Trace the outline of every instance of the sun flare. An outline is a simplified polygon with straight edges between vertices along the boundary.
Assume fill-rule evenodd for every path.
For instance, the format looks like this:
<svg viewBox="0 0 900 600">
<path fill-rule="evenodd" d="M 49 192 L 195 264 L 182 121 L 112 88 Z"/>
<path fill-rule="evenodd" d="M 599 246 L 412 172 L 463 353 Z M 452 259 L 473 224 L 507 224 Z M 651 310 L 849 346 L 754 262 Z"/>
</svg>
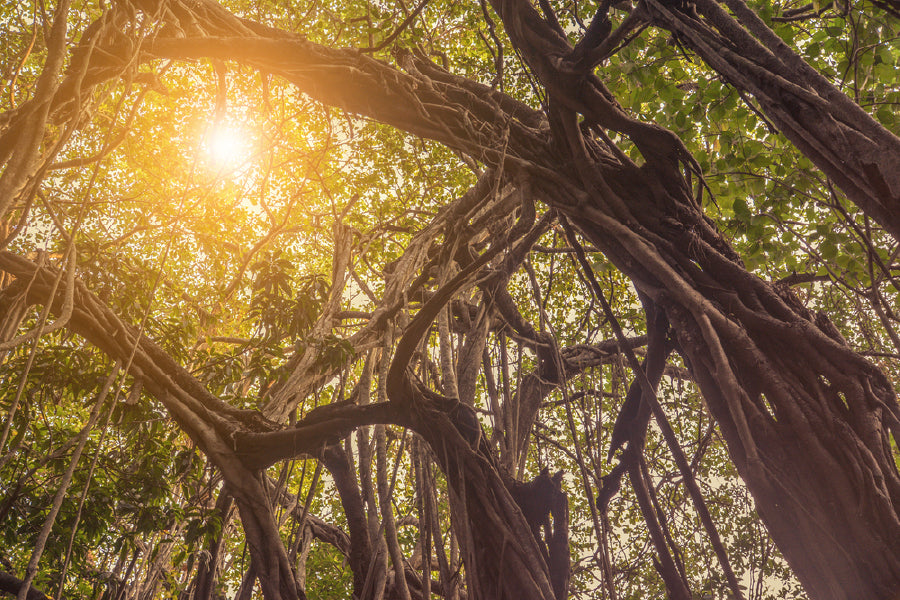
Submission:
<svg viewBox="0 0 900 600">
<path fill-rule="evenodd" d="M 250 154 L 250 144 L 246 134 L 238 128 L 223 124 L 217 124 L 212 127 L 208 133 L 204 144 L 206 153 L 212 165 L 219 169 L 235 169 L 246 163 Z"/>
</svg>

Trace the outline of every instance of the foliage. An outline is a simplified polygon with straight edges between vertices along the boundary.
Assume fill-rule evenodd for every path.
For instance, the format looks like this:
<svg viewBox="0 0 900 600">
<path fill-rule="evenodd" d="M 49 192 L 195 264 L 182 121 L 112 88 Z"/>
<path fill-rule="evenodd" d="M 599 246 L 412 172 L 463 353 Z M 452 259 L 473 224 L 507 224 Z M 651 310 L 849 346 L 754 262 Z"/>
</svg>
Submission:
<svg viewBox="0 0 900 600">
<path fill-rule="evenodd" d="M 303 391 L 279 429 L 344 400 L 359 405 L 388 400 L 385 359 L 419 310 L 477 254 L 499 242 L 526 210 L 517 205 L 472 222 L 440 220 L 490 167 L 482 158 L 322 102 L 251 60 L 159 60 L 148 50 L 115 76 L 86 91 L 74 116 L 56 112 L 41 131 L 41 156 L 51 161 L 32 174 L 33 198 L 20 197 L 3 219 L 8 251 L 65 272 L 68 249 L 76 248 L 75 275 L 88 291 L 184 371 L 166 371 L 167 381 L 192 380 L 234 409 L 265 411 L 290 383 Z M 217 564 L 214 590 L 231 598 L 247 579 L 251 550 L 241 513 L 222 499 L 235 494 L 191 422 L 175 412 L 152 373 L 131 369 L 134 353 L 117 356 L 108 347 L 127 338 L 111 323 L 100 347 L 83 331 L 63 327 L 2 351 L 0 488 L 0 570 L 22 576 L 74 452 L 75 441 L 98 401 L 103 403 L 43 551 L 33 587 L 72 598 L 186 598 L 198 588 L 204 565 Z M 488 323 L 472 402 L 489 448 L 509 479 L 532 480 L 545 468 L 561 472 L 569 507 L 570 598 L 639 599 L 668 594 L 636 493 L 626 479 L 604 515 L 596 513 L 595 499 L 620 455 L 607 457 L 616 420 L 635 375 L 624 353 L 598 349 L 617 334 L 552 208 L 538 204 L 536 217 L 550 222 L 505 287 L 520 316 L 536 333 L 530 340 L 517 331 L 484 286 L 491 273 L 501 273 L 508 248 L 436 318 L 412 360 L 416 381 L 449 397 L 462 373 L 446 373 L 446 365 L 462 365 L 477 323 Z M 753 98 L 735 87 L 665 28 L 647 26 L 596 70 L 628 115 L 675 131 L 702 173 L 703 211 L 737 252 L 747 270 L 794 293 L 811 312 L 827 315 L 851 348 L 884 370 L 893 386 L 900 353 L 896 240 L 774 127 Z M 549 114 L 547 93 L 489 6 L 430 0 L 391 44 L 379 47 L 416 7 L 399 2 L 290 3 L 279 0 L 222 1 L 229 12 L 332 48 L 359 47 L 386 64 L 401 64 L 407 49 Z M 467 526 L 451 517 L 455 491 L 431 454 L 400 418 L 385 430 L 344 422 L 324 441 L 348 454 L 373 546 L 370 569 L 397 586 L 387 544 L 396 542 L 411 571 L 448 585 L 438 563 L 448 560 L 456 582 L 473 576 L 458 548 Z M 806 598 L 794 572 L 772 541 L 686 362 L 673 353 L 658 394 L 748 599 Z M 869 3 L 815 5 L 805 12 L 796 4 L 758 0 L 750 6 L 801 57 L 893 133 L 900 135 L 899 20 Z M 323 456 L 324 443 L 260 470 L 275 522 L 308 598 L 350 598 L 358 574 L 350 548 L 334 541 L 353 534 L 338 474 Z M 684 579 L 695 598 L 729 598 L 732 593 L 658 423 L 650 425 L 642 458 L 653 501 Z M 0 136 L 35 96 L 48 61 L 54 5 L 16 1 L 0 7 L 4 36 Z M 74 49 L 101 13 L 119 15 L 118 37 L 150 43 L 174 25 L 133 3 L 73 3 L 67 14 L 67 70 L 78 68 Z M 627 337 L 645 335 L 649 328 L 634 282 L 600 249 L 584 242 L 600 291 Z M 515 451 L 514 404 L 542 379 L 551 382 L 522 456 Z M 0 297 L 0 343 L 52 322 L 39 301 L 18 320 L 11 290 Z M 596 5 L 550 1 L 572 44 L 581 39 Z M 425 230 L 431 237 L 397 299 L 389 300 L 390 286 Z M 568 381 L 548 380 L 549 348 L 570 360 Z M 609 130 L 629 158 L 646 164 L 638 145 Z M 615 27 L 624 21 L 631 3 L 616 3 L 609 13 Z M 398 531 L 389 526 L 378 498 L 387 491 Z M 290 379 L 300 365 L 307 370 L 302 384 Z M 497 177 L 495 196 L 514 183 Z M 391 324 L 368 336 L 379 316 Z M 211 411 L 211 424 L 233 417 Z M 344 229 L 350 250 L 341 256 Z M 9 272 L 2 285 L 15 292 Z M 115 373 L 108 396 L 103 382 Z"/>
</svg>

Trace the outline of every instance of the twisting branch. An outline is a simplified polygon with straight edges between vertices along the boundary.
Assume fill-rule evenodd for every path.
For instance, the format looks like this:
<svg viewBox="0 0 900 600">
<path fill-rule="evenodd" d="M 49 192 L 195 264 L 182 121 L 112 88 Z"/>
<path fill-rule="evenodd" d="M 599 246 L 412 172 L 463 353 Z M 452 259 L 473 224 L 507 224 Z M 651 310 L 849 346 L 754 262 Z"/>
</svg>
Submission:
<svg viewBox="0 0 900 600">
<path fill-rule="evenodd" d="M 397 345 L 388 375 L 387 395 L 392 402 L 404 403 L 408 401 L 410 386 L 407 369 L 416 348 L 438 313 L 463 286 L 472 281 L 479 271 L 503 250 L 507 248 L 511 242 L 525 234 L 532 224 L 528 219 L 520 219 L 502 240 L 495 243 L 463 269 L 434 294 L 416 315 Z M 530 215 L 532 220 L 534 216 L 532 211 Z M 518 195 L 523 191 L 516 191 Z"/>
<path fill-rule="evenodd" d="M 643 0 L 642 4 L 652 16 L 654 23 L 671 31 L 741 93 L 749 93 L 757 99 L 761 111 L 805 155 L 842 189 L 850 199 L 900 241 L 900 139 L 882 125 L 800 57 L 742 0 L 725 0 L 730 15 L 717 0 L 698 0 L 692 4 L 703 19 L 687 14 L 675 5 L 657 0 Z"/>
</svg>

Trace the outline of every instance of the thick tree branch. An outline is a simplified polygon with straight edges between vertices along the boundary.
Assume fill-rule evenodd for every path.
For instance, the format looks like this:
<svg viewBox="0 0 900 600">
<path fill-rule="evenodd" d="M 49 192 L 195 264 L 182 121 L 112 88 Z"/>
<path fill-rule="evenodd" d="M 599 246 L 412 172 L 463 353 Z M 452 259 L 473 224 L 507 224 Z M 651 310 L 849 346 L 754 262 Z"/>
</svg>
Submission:
<svg viewBox="0 0 900 600">
<path fill-rule="evenodd" d="M 294 426 L 283 430 L 260 433 L 237 431 L 233 436 L 235 454 L 251 469 L 262 469 L 279 461 L 304 455 L 317 455 L 324 446 L 330 445 L 345 437 L 358 427 L 380 423 L 403 424 L 407 421 L 400 409 L 392 403 L 385 403 L 358 405 L 351 402 L 341 402 L 322 406 L 312 411 Z"/>
</svg>

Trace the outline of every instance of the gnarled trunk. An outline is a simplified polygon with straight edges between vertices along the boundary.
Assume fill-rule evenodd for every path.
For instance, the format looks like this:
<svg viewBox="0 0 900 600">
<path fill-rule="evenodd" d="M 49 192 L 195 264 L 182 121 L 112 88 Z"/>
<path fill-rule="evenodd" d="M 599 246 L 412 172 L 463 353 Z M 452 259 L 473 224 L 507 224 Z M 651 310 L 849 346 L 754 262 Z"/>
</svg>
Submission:
<svg viewBox="0 0 900 600">
<path fill-rule="evenodd" d="M 518 0 L 496 0 L 495 5 L 510 36 L 551 94 L 551 127 L 560 153 L 560 173 L 572 164 L 574 182 L 563 194 L 557 184 L 544 183 L 543 198 L 568 215 L 577 228 L 667 314 L 685 359 L 727 441 L 731 455 L 775 541 L 810 594 L 817 599 L 895 598 L 900 586 L 900 480 L 892 453 L 889 430 L 897 437 L 900 411 L 893 390 L 882 372 L 851 349 L 824 315 L 811 315 L 793 295 L 750 274 L 702 212 L 678 164 L 688 160 L 680 143 L 651 126 L 628 121 L 596 78 L 560 71 L 558 59 L 571 50 L 565 40 L 527 4 Z M 576 111 L 584 115 L 588 125 L 606 124 L 629 135 L 647 159 L 639 168 L 578 126 Z"/>
</svg>

